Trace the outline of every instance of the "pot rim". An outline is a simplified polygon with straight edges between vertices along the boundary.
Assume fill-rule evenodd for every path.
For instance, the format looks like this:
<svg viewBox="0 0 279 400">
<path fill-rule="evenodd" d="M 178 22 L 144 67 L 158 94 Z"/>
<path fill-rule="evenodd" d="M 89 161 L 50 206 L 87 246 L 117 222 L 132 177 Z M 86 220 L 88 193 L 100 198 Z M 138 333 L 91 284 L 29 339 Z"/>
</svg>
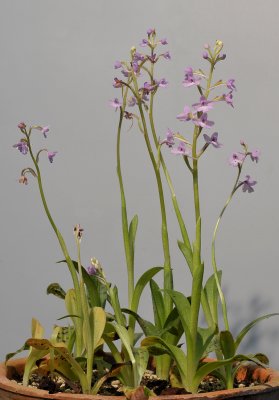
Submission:
<svg viewBox="0 0 279 400">
<path fill-rule="evenodd" d="M 249 365 L 241 367 L 241 373 L 245 373 L 248 369 L 252 371 L 252 377 L 261 384 L 251 387 L 238 388 L 226 390 L 221 390 L 212 392 L 193 394 L 169 395 L 162 395 L 154 397 L 150 397 L 149 400 L 159 400 L 160 398 L 164 400 L 179 400 L 208 399 L 212 400 L 217 399 L 229 398 L 242 395 L 246 396 L 258 393 L 260 390 L 263 393 L 271 392 L 279 388 L 279 371 L 270 368 L 266 368 L 252 365 Z M 24 387 L 9 379 L 9 376 L 15 368 L 19 372 L 23 371 L 26 358 L 18 358 L 20 359 L 9 360 L 7 364 L 3 363 L 0 363 L 0 391 L 19 394 L 18 398 L 23 397 L 31 399 L 33 398 L 46 399 L 69 400 L 69 398 L 80 400 L 126 400 L 126 396 L 94 395 L 82 394 L 60 393 L 50 394 L 45 390 L 29 387 Z"/>
</svg>

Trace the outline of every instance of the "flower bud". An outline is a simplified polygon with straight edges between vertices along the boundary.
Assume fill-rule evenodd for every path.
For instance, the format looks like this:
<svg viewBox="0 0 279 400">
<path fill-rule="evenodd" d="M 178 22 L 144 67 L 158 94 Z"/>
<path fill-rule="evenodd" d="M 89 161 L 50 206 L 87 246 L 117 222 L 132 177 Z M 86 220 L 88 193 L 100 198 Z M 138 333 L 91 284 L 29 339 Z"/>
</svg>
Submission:
<svg viewBox="0 0 279 400">
<path fill-rule="evenodd" d="M 202 55 L 204 59 L 208 59 L 209 57 L 208 52 L 203 52 Z"/>
<path fill-rule="evenodd" d="M 20 122 L 18 125 L 18 127 L 21 131 L 22 130 L 26 128 L 26 124 L 24 122 Z"/>
</svg>

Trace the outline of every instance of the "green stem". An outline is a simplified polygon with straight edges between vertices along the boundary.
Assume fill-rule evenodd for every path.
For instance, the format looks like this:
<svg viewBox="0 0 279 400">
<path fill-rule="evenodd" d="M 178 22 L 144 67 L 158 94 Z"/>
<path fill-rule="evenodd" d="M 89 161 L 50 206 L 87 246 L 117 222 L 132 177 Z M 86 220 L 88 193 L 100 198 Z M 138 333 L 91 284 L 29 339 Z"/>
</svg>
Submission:
<svg viewBox="0 0 279 400">
<path fill-rule="evenodd" d="M 200 209 L 199 192 L 198 173 L 198 169 L 197 148 L 197 141 L 200 131 L 201 130 L 197 127 L 194 128 L 193 142 L 192 149 L 193 165 L 192 169 L 193 185 L 194 198 L 195 212 L 195 216 L 196 224 L 198 223 L 200 216 Z"/>
<path fill-rule="evenodd" d="M 166 290 L 173 290 L 173 279 L 171 267 L 171 261 L 170 256 L 169 243 L 166 212 L 164 196 L 162 183 L 160 173 L 157 167 L 157 164 L 153 153 L 148 134 L 148 132 L 144 114 L 141 103 L 139 104 L 139 108 L 144 131 L 144 136 L 149 155 L 152 163 L 156 178 L 159 196 L 160 205 L 161 213 L 161 219 L 162 223 L 161 228 L 162 241 L 164 256 L 164 302 L 165 306 L 166 318 L 172 310 L 172 301 Z"/>
<path fill-rule="evenodd" d="M 238 172 L 236 180 L 233 189 L 224 206 L 220 214 L 218 219 L 214 230 L 212 244 L 211 248 L 212 258 L 212 264 L 214 272 L 217 287 L 221 303 L 225 329 L 229 331 L 229 324 L 227 314 L 227 308 L 225 298 L 222 290 L 220 281 L 218 275 L 218 271 L 216 263 L 215 246 L 216 237 L 221 219 L 227 207 L 231 201 L 235 192 L 236 192 L 239 187 L 239 179 L 241 172 L 241 166 L 238 167 Z"/>
<path fill-rule="evenodd" d="M 154 156 L 151 144 L 149 138 L 147 126 L 142 105 L 141 100 L 138 95 L 138 87 L 137 80 L 135 76 L 133 76 L 134 92 L 136 95 L 138 106 L 143 127 L 144 137 L 147 148 L 151 161 L 154 170 L 157 183 L 160 204 L 161 214 L 161 220 L 162 222 L 161 227 L 162 243 L 164 255 L 164 301 L 166 314 L 165 317 L 168 316 L 172 309 L 172 300 L 165 290 L 173 289 L 173 279 L 171 267 L 171 263 L 169 245 L 168 230 L 164 196 L 162 182 L 159 169 L 158 169 L 156 160 Z"/>
<path fill-rule="evenodd" d="M 120 112 L 118 128 L 117 135 L 117 173 L 119 182 L 121 198 L 122 225 L 122 229 L 124 245 L 126 261 L 127 268 L 128 282 L 128 301 L 129 307 L 131 307 L 133 294 L 134 290 L 134 267 L 133 258 L 131 253 L 131 249 L 129 235 L 129 230 L 127 213 L 126 200 L 125 196 L 123 180 L 121 168 L 120 146 L 121 140 L 121 131 L 123 119 L 123 111 L 121 108 Z"/>
<path fill-rule="evenodd" d="M 165 163 L 163 156 L 162 156 L 161 151 L 159 154 L 160 160 L 167 183 L 169 187 L 174 208 L 179 225 L 181 233 L 184 243 L 187 247 L 187 248 L 191 249 L 191 245 L 185 223 L 183 219 L 173 186 L 173 184 Z M 154 94 L 152 93 L 150 98 L 149 117 L 150 125 L 154 143 L 157 149 L 160 144 L 157 137 L 154 122 L 153 112 L 154 104 Z"/>
<path fill-rule="evenodd" d="M 81 309 L 80 292 L 78 279 L 76 271 L 66 246 L 65 242 L 52 217 L 48 207 L 44 193 L 41 176 L 40 170 L 37 162 L 34 156 L 31 145 L 30 140 L 30 135 L 26 135 L 27 139 L 27 142 L 30 154 L 36 170 L 39 190 L 44 209 L 51 225 L 56 235 L 62 251 L 70 271 L 73 283 L 77 296 L 77 302 L 79 315 L 81 315 Z M 82 355 L 82 338 L 77 331 L 76 334 L 77 338 L 76 343 L 76 355 Z"/>
<path fill-rule="evenodd" d="M 90 321 L 88 303 L 87 297 L 86 293 L 83 279 L 81 262 L 80 245 L 80 240 L 77 234 L 75 236 L 76 240 L 77 250 L 77 257 L 78 269 L 80 280 L 81 307 L 82 311 L 83 333 L 85 341 L 85 347 L 87 351 L 86 357 L 87 361 L 87 369 L 86 373 L 87 379 L 87 389 L 86 393 L 90 393 L 92 379 L 93 369 L 94 352 L 93 343 L 93 334 L 94 326 L 90 326 Z"/>
</svg>

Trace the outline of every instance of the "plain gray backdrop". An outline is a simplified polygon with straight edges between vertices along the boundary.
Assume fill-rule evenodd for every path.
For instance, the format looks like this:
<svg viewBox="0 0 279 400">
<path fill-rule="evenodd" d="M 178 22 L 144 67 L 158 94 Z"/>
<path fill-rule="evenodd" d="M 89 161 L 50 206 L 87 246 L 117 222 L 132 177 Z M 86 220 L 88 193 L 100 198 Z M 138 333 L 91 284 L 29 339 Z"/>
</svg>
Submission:
<svg viewBox="0 0 279 400">
<path fill-rule="evenodd" d="M 158 93 L 155 112 L 158 135 L 163 138 L 168 127 L 183 132 L 185 126 L 175 119 L 185 105 L 197 102 L 196 90 L 182 88 L 184 67 L 208 68 L 201 56 L 204 43 L 214 43 L 217 38 L 224 42 L 227 59 L 217 66 L 215 78 L 236 79 L 235 109 L 221 103 L 211 114 L 223 145 L 221 150 L 210 149 L 201 163 L 201 183 L 204 253 L 207 277 L 211 274 L 210 255 L 210 240 L 217 217 L 232 187 L 236 171 L 227 164 L 231 151 L 240 150 L 239 140 L 243 139 L 253 148 L 262 149 L 259 164 L 248 162 L 245 171 L 258 181 L 254 194 L 237 193 L 223 220 L 217 241 L 217 261 L 223 272 L 223 284 L 227 297 L 232 331 L 237 332 L 252 319 L 262 314 L 279 311 L 278 266 L 278 144 L 279 3 L 275 0 L 166 0 L 141 1 L 37 0 L 0 0 L 0 49 L 1 143 L 0 150 L 1 170 L 0 337 L 0 358 L 20 347 L 30 335 L 31 317 L 37 317 L 45 327 L 47 336 L 57 319 L 65 314 L 63 302 L 45 292 L 50 282 L 60 282 L 65 289 L 72 286 L 66 266 L 55 263 L 63 257 L 41 205 L 35 179 L 27 187 L 17 184 L 21 169 L 30 165 L 30 161 L 11 146 L 21 138 L 16 124 L 22 120 L 29 124 L 51 125 L 51 131 L 46 141 L 39 132 L 34 133 L 36 147 L 59 151 L 52 165 L 41 156 L 41 165 L 46 195 L 53 215 L 68 244 L 73 258 L 76 257 L 72 228 L 78 222 L 85 229 L 82 244 L 82 261 L 86 266 L 93 255 L 103 264 L 108 279 L 118 285 L 123 306 L 127 305 L 127 285 L 120 222 L 120 198 L 117 180 L 115 151 L 117 116 L 107 103 L 118 94 L 111 85 L 117 73 L 113 68 L 114 60 L 125 60 L 132 45 L 137 46 L 149 27 L 155 27 L 159 37 L 168 39 L 172 61 L 162 61 L 158 67 L 158 78 L 165 77 L 170 85 Z M 160 214 L 154 176 L 140 132 L 126 124 L 123 134 L 123 162 L 129 217 L 139 214 L 139 227 L 136 248 L 136 277 L 151 266 L 161 265 L 163 259 L 160 238 Z M 267 353 L 274 367 L 279 367 L 279 319 L 275 317 L 260 324 L 243 342 L 242 351 Z M 193 234 L 193 209 L 190 177 L 181 159 L 164 151 L 183 212 Z M 189 294 L 190 276 L 176 244 L 180 236 L 166 188 L 172 258 L 176 288 Z M 141 311 L 147 319 L 152 313 L 148 291 L 142 297 Z"/>
</svg>

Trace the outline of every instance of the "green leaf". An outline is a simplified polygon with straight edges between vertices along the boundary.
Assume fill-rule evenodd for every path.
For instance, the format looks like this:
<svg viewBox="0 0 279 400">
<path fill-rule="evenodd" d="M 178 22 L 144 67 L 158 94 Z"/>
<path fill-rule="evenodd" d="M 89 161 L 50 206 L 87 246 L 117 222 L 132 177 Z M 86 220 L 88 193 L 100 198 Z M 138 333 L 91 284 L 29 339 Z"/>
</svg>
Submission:
<svg viewBox="0 0 279 400">
<path fill-rule="evenodd" d="M 128 231 L 130 247 L 132 260 L 134 260 L 134 253 L 135 241 L 138 224 L 138 217 L 136 214 L 131 221 L 129 227 L 129 233 Z"/>
<path fill-rule="evenodd" d="M 135 348 L 134 351 L 134 355 L 136 363 L 137 375 L 137 379 L 139 383 L 140 384 L 142 377 L 147 368 L 147 366 L 149 358 L 149 354 L 147 349 L 143 347 L 139 347 L 141 348 Z"/>
<path fill-rule="evenodd" d="M 51 294 L 52 294 L 57 297 L 61 299 L 65 299 L 66 292 L 64 290 L 60 285 L 59 283 L 52 283 L 47 287 L 47 291 L 46 291 L 48 295 Z"/>
<path fill-rule="evenodd" d="M 205 295 L 207 299 L 213 320 L 216 325 L 218 325 L 218 300 L 219 302 L 218 290 L 216 282 L 216 279 L 214 274 L 212 274 L 208 279 L 205 285 L 204 289 Z M 217 273 L 219 282 L 221 282 L 222 275 L 222 271 L 220 269 Z"/>
<path fill-rule="evenodd" d="M 244 327 L 241 332 L 237 335 L 235 342 L 235 344 L 236 350 L 247 333 L 259 322 L 265 319 L 267 319 L 273 316 L 278 316 L 279 314 L 279 313 L 272 313 L 260 317 L 254 320 Z"/>
<path fill-rule="evenodd" d="M 14 352 L 8 353 L 5 358 L 5 363 L 6 363 L 12 358 L 16 355 L 22 352 L 22 351 L 29 350 L 30 347 L 25 343 L 24 344 L 20 349 L 19 349 Z"/>
<path fill-rule="evenodd" d="M 149 282 L 150 282 L 154 275 L 155 275 L 160 271 L 164 269 L 161 267 L 153 267 L 148 270 L 142 274 L 142 275 L 137 282 L 136 286 L 135 287 L 131 304 L 131 310 L 137 312 L 139 301 L 143 290 L 147 284 Z"/>
<path fill-rule="evenodd" d="M 153 309 L 155 325 L 157 328 L 162 329 L 165 322 L 165 312 L 164 301 L 161 290 L 160 289 L 156 282 L 152 279 L 150 281 L 151 296 L 152 296 Z"/>
<path fill-rule="evenodd" d="M 202 363 L 200 367 L 198 369 L 193 380 L 191 391 L 196 392 L 200 383 L 203 379 L 206 376 L 215 370 L 219 369 L 220 367 L 232 364 L 237 361 L 241 361 L 245 360 L 248 361 L 252 361 L 260 365 L 262 364 L 253 356 L 239 355 L 235 355 L 234 357 L 224 360 L 220 360 L 204 363 Z"/>
<path fill-rule="evenodd" d="M 59 318 L 57 318 L 58 321 L 61 320 L 68 318 L 72 318 L 70 319 L 77 318 L 82 318 L 78 315 L 73 314 L 69 314 L 64 316 L 63 316 Z"/>
<path fill-rule="evenodd" d="M 213 339 L 217 331 L 217 326 L 210 326 L 212 327 L 204 328 L 198 328 L 197 333 L 197 341 L 196 356 L 196 360 L 197 362 L 202 358 L 208 355 L 209 351 L 208 350 L 209 346 Z"/>
<path fill-rule="evenodd" d="M 159 337 L 150 336 L 150 337 L 145 338 L 141 343 L 142 346 L 146 346 L 148 349 L 150 345 L 151 346 L 158 344 L 164 347 L 173 358 L 176 364 L 180 374 L 183 385 L 187 388 L 188 387 L 187 370 L 187 358 L 183 351 L 183 350 L 176 346 L 169 344 L 161 338 Z"/>
<path fill-rule="evenodd" d="M 183 327 L 176 307 L 174 307 L 168 316 L 164 324 L 163 331 L 164 332 L 168 332 L 172 335 L 176 337 L 176 343 L 178 342 L 181 337 L 183 333 Z"/>
<path fill-rule="evenodd" d="M 111 305 L 115 314 L 115 318 L 118 324 L 123 326 L 124 328 L 126 325 L 126 321 L 124 316 L 122 313 L 119 301 L 118 292 L 118 290 L 116 286 L 112 287 L 114 288 L 110 288 L 110 297 Z"/>
<path fill-rule="evenodd" d="M 187 346 L 191 346 L 192 342 L 192 340 L 190 332 L 190 324 L 191 306 L 186 296 L 185 296 L 180 292 L 172 290 L 167 290 L 168 295 L 169 294 L 173 301 L 177 309 L 177 311 L 180 317 L 184 332 L 185 332 L 187 342 Z"/>
<path fill-rule="evenodd" d="M 160 336 L 161 334 L 161 330 L 159 329 L 150 322 L 142 318 L 135 312 L 131 310 L 124 308 L 123 307 L 122 311 L 133 316 L 140 326 L 145 336 Z"/>
<path fill-rule="evenodd" d="M 178 241 L 178 246 L 183 255 L 184 256 L 187 263 L 192 274 L 193 270 L 193 258 L 192 249 L 187 247 L 184 242 Z"/>
<path fill-rule="evenodd" d="M 104 331 L 106 324 L 106 314 L 103 308 L 99 307 L 95 307 L 91 310 L 90 317 L 91 327 L 93 327 L 93 350 L 94 350 L 98 347 Z"/>
<path fill-rule="evenodd" d="M 236 349 L 235 342 L 233 337 L 230 331 L 221 331 L 219 335 L 220 337 L 220 343 L 221 349 L 225 359 L 227 359 L 232 357 L 235 355 Z"/>
</svg>

